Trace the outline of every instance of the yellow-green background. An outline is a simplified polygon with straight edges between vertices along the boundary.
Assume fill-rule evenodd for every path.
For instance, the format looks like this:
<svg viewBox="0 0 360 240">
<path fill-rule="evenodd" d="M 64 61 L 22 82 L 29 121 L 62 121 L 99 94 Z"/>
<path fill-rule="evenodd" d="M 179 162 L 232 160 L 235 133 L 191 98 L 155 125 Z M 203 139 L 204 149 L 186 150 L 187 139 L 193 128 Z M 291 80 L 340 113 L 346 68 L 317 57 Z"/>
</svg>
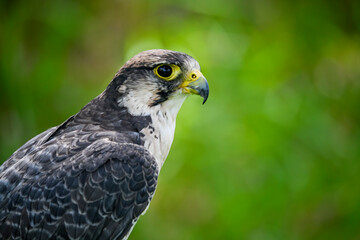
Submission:
<svg viewBox="0 0 360 240">
<path fill-rule="evenodd" d="M 0 156 L 2 162 L 31 137 L 65 120 L 102 91 L 125 61 L 140 51 L 155 48 L 165 48 L 189 53 L 199 61 L 210 86 L 210 95 L 207 103 L 202 107 L 200 97 L 189 97 L 178 116 L 175 139 L 169 156 L 161 172 L 157 192 L 146 215 L 141 218 L 129 239 L 169 240 L 198 239 L 248 239 L 252 240 L 303 239 L 360 239 L 360 1 L 347 1 L 225 0 L 181 1 L 70 1 L 62 0 L 40 1 L 1 1 L 0 3 Z"/>
</svg>

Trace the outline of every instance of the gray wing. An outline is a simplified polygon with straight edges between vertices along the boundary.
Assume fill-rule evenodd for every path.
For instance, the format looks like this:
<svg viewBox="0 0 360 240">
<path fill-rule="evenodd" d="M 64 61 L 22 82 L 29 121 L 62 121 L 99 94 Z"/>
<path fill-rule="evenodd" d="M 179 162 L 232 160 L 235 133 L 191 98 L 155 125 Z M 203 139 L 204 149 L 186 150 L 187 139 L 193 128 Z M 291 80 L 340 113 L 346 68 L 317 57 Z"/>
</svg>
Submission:
<svg viewBox="0 0 360 240">
<path fill-rule="evenodd" d="M 157 182 L 158 170 L 154 157 L 143 147 L 135 144 L 118 144 L 105 139 L 96 141 L 80 152 L 58 165 L 58 167 L 42 174 L 34 174 L 34 181 L 24 181 L 14 189 L 8 190 L 5 185 L 0 185 L 0 196 L 2 200 L 0 208 L 0 239 L 125 239 L 140 215 L 145 211 L 149 204 L 155 191 Z"/>
<path fill-rule="evenodd" d="M 55 132 L 58 127 L 53 127 L 41 133 L 29 140 L 12 154 L 9 158 L 9 159 L 4 162 L 0 167 L 0 178 L 3 174 L 3 171 L 8 168 L 12 166 L 18 161 L 28 154 L 37 149 L 40 144 L 52 134 Z"/>
</svg>

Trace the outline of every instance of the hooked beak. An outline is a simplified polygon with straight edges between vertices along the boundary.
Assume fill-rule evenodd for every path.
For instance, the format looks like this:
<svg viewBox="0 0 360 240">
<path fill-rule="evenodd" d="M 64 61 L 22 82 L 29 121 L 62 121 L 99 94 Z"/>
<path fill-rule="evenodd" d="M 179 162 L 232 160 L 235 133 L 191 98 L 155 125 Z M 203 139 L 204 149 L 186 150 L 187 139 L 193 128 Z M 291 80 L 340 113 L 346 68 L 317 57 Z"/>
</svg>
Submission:
<svg viewBox="0 0 360 240">
<path fill-rule="evenodd" d="M 190 79 L 191 80 L 186 80 L 181 86 L 184 90 L 184 92 L 189 93 L 195 94 L 201 96 L 203 99 L 203 104 L 206 102 L 209 94 L 209 87 L 208 83 L 206 79 L 201 73 L 202 72 L 197 71 L 196 73 L 192 73 Z"/>
</svg>

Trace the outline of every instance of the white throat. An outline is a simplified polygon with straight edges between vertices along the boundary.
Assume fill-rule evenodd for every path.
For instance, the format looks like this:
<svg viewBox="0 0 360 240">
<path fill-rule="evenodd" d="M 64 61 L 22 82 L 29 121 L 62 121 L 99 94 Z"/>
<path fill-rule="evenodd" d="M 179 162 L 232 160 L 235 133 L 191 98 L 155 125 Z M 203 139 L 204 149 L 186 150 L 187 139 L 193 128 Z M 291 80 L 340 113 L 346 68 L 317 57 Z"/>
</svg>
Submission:
<svg viewBox="0 0 360 240">
<path fill-rule="evenodd" d="M 152 122 L 149 126 L 141 130 L 141 133 L 145 135 L 141 138 L 144 142 L 144 147 L 152 153 L 158 164 L 160 170 L 166 159 L 170 150 L 171 145 L 173 141 L 175 131 L 176 119 L 178 112 L 187 96 L 179 91 L 176 95 L 162 103 L 152 107 L 138 100 L 140 99 L 144 99 L 144 95 L 140 97 L 132 94 L 122 100 L 121 104 L 126 107 L 127 107 L 130 114 L 140 116 L 151 115 Z"/>
</svg>

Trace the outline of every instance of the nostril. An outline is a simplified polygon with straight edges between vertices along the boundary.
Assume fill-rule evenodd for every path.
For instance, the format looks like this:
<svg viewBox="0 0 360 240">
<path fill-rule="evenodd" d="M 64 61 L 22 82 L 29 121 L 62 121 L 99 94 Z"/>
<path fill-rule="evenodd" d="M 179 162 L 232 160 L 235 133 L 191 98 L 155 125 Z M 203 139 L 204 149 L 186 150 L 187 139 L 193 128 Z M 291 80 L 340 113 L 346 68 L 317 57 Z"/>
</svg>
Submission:
<svg viewBox="0 0 360 240">
<path fill-rule="evenodd" d="M 196 79 L 197 78 L 196 74 L 193 74 L 191 75 L 192 79 Z"/>
</svg>

